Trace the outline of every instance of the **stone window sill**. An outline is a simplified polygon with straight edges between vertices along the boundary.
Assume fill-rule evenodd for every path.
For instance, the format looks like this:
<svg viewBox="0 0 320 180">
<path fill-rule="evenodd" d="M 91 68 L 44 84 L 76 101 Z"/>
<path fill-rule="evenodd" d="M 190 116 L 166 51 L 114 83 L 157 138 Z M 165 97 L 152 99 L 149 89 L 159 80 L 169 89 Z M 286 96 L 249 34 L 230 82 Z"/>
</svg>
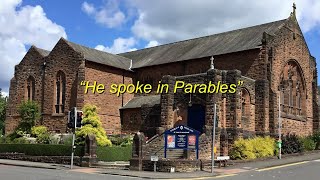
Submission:
<svg viewBox="0 0 320 180">
<path fill-rule="evenodd" d="M 304 121 L 305 122 L 306 121 L 306 117 L 297 115 L 289 114 L 282 112 L 281 114 L 281 118 L 287 118 L 288 119 L 300 121 Z"/>
<path fill-rule="evenodd" d="M 60 114 L 56 113 L 54 113 L 51 115 L 57 117 L 62 117 L 66 115 L 63 113 L 58 113 Z"/>
</svg>

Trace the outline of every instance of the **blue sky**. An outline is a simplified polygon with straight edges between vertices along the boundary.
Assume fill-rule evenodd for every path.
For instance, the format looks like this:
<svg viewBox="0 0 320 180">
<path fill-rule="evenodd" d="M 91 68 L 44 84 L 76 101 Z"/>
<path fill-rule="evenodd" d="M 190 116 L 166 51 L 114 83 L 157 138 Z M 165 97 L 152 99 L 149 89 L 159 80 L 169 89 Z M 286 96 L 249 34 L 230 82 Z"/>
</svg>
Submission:
<svg viewBox="0 0 320 180">
<path fill-rule="evenodd" d="M 73 42 L 113 53 L 118 53 L 186 39 L 193 38 L 250 26 L 287 18 L 292 10 L 293 0 L 270 0 L 266 3 L 254 0 L 193 0 L 187 1 L 181 0 L 86 0 L 0 0 L 0 59 L 0 88 L 8 93 L 9 82 L 13 75 L 14 66 L 21 60 L 31 45 L 50 50 L 61 36 Z M 320 35 L 320 0 L 297 0 L 297 16 L 312 55 L 316 57 L 319 65 L 320 53 L 319 49 Z"/>
</svg>

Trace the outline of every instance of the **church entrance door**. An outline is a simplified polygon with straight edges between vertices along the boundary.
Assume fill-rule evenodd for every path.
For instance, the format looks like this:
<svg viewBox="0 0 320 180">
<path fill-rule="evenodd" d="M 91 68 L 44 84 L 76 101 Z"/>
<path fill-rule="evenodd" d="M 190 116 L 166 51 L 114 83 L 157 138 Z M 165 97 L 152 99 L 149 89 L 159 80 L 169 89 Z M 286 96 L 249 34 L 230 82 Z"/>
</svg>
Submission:
<svg viewBox="0 0 320 180">
<path fill-rule="evenodd" d="M 188 126 L 202 133 L 203 131 L 203 127 L 205 124 L 205 107 L 201 105 L 194 104 L 190 107 L 188 107 Z"/>
</svg>

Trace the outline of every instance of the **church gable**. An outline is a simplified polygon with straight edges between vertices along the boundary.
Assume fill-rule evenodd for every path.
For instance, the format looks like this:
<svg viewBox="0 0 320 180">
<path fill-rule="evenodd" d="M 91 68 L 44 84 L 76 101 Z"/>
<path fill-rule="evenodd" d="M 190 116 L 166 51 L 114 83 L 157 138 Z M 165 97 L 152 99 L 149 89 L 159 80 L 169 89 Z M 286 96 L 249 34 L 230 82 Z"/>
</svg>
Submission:
<svg viewBox="0 0 320 180">
<path fill-rule="evenodd" d="M 49 54 L 49 51 L 44 50 L 36 47 L 32 45 L 26 54 L 17 66 L 21 66 L 31 65 L 40 64 L 44 61 L 42 59 Z"/>
</svg>

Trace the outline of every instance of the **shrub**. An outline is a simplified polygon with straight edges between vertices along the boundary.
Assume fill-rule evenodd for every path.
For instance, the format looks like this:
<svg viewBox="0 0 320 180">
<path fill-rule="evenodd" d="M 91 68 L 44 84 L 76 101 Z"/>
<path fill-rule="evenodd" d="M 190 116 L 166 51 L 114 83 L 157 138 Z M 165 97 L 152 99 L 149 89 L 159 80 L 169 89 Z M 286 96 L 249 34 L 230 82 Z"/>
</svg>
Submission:
<svg viewBox="0 0 320 180">
<path fill-rule="evenodd" d="M 317 132 L 313 134 L 312 138 L 313 140 L 316 144 L 316 149 L 320 149 L 320 130 L 318 131 Z"/>
<path fill-rule="evenodd" d="M 253 152 L 253 147 L 248 138 L 247 140 L 240 138 L 234 142 L 233 147 L 230 152 L 230 157 L 233 159 L 255 159 L 256 157 L 256 156 Z"/>
<path fill-rule="evenodd" d="M 0 144 L 6 144 L 7 143 L 8 144 L 12 142 L 9 136 L 4 136 L 0 137 Z"/>
<path fill-rule="evenodd" d="M 36 139 L 36 142 L 39 144 L 51 144 L 52 140 L 51 138 L 52 138 L 50 133 L 42 133 L 44 134 L 39 134 Z"/>
<path fill-rule="evenodd" d="M 82 122 L 83 126 L 79 129 L 78 128 L 76 132 L 77 140 L 77 144 L 79 144 L 83 145 L 84 143 L 85 137 L 88 135 L 95 135 L 96 137 L 98 147 L 99 146 L 110 146 L 112 145 L 111 141 L 107 138 L 106 133 L 102 126 L 102 124 L 99 117 L 97 113 L 97 107 L 93 105 L 85 105 L 83 109 L 84 115 L 83 121 Z"/>
<path fill-rule="evenodd" d="M 117 146 L 114 146 L 110 147 L 97 147 L 97 157 L 99 161 L 128 161 L 131 159 L 132 153 L 132 146 L 121 147 Z"/>
<path fill-rule="evenodd" d="M 303 151 L 303 145 L 301 141 L 299 139 L 297 135 L 286 135 L 282 137 L 282 154 L 286 154 L 299 153 Z"/>
<path fill-rule="evenodd" d="M 233 159 L 253 159 L 258 158 L 269 157 L 274 155 L 276 150 L 275 145 L 275 140 L 268 136 L 266 137 L 258 137 L 247 139 L 245 139 L 241 138 L 235 141 L 232 148 L 230 152 L 230 157 Z"/>
<path fill-rule="evenodd" d="M 266 137 L 258 137 L 251 139 L 251 143 L 253 144 L 253 148 L 254 154 L 255 154 L 257 158 L 269 157 L 274 155 L 275 149 L 275 140 L 272 138 L 268 136 Z"/>
<path fill-rule="evenodd" d="M 132 145 L 133 141 L 133 136 L 131 135 L 112 135 L 108 136 L 108 137 L 112 143 L 112 144 L 117 146 L 121 146 L 123 147 Z"/>
<path fill-rule="evenodd" d="M 34 137 L 38 137 L 40 135 L 47 133 L 47 127 L 43 126 L 35 126 L 31 128 L 31 133 Z"/>
<path fill-rule="evenodd" d="M 315 150 L 316 146 L 316 144 L 312 138 L 312 136 L 306 136 L 308 137 L 304 137 L 299 140 L 302 142 L 304 152 L 305 151 L 310 151 Z"/>
<path fill-rule="evenodd" d="M 24 137 L 20 137 L 15 139 L 11 142 L 14 144 L 29 144 L 29 141 Z"/>
<path fill-rule="evenodd" d="M 22 129 L 20 130 L 25 131 L 28 133 L 32 132 L 31 131 L 31 129 L 35 124 L 36 122 L 40 117 L 39 107 L 37 103 L 33 101 L 23 101 L 18 107 L 18 111 L 21 118 L 21 121 L 19 125 L 18 124 L 18 129 Z"/>
</svg>

